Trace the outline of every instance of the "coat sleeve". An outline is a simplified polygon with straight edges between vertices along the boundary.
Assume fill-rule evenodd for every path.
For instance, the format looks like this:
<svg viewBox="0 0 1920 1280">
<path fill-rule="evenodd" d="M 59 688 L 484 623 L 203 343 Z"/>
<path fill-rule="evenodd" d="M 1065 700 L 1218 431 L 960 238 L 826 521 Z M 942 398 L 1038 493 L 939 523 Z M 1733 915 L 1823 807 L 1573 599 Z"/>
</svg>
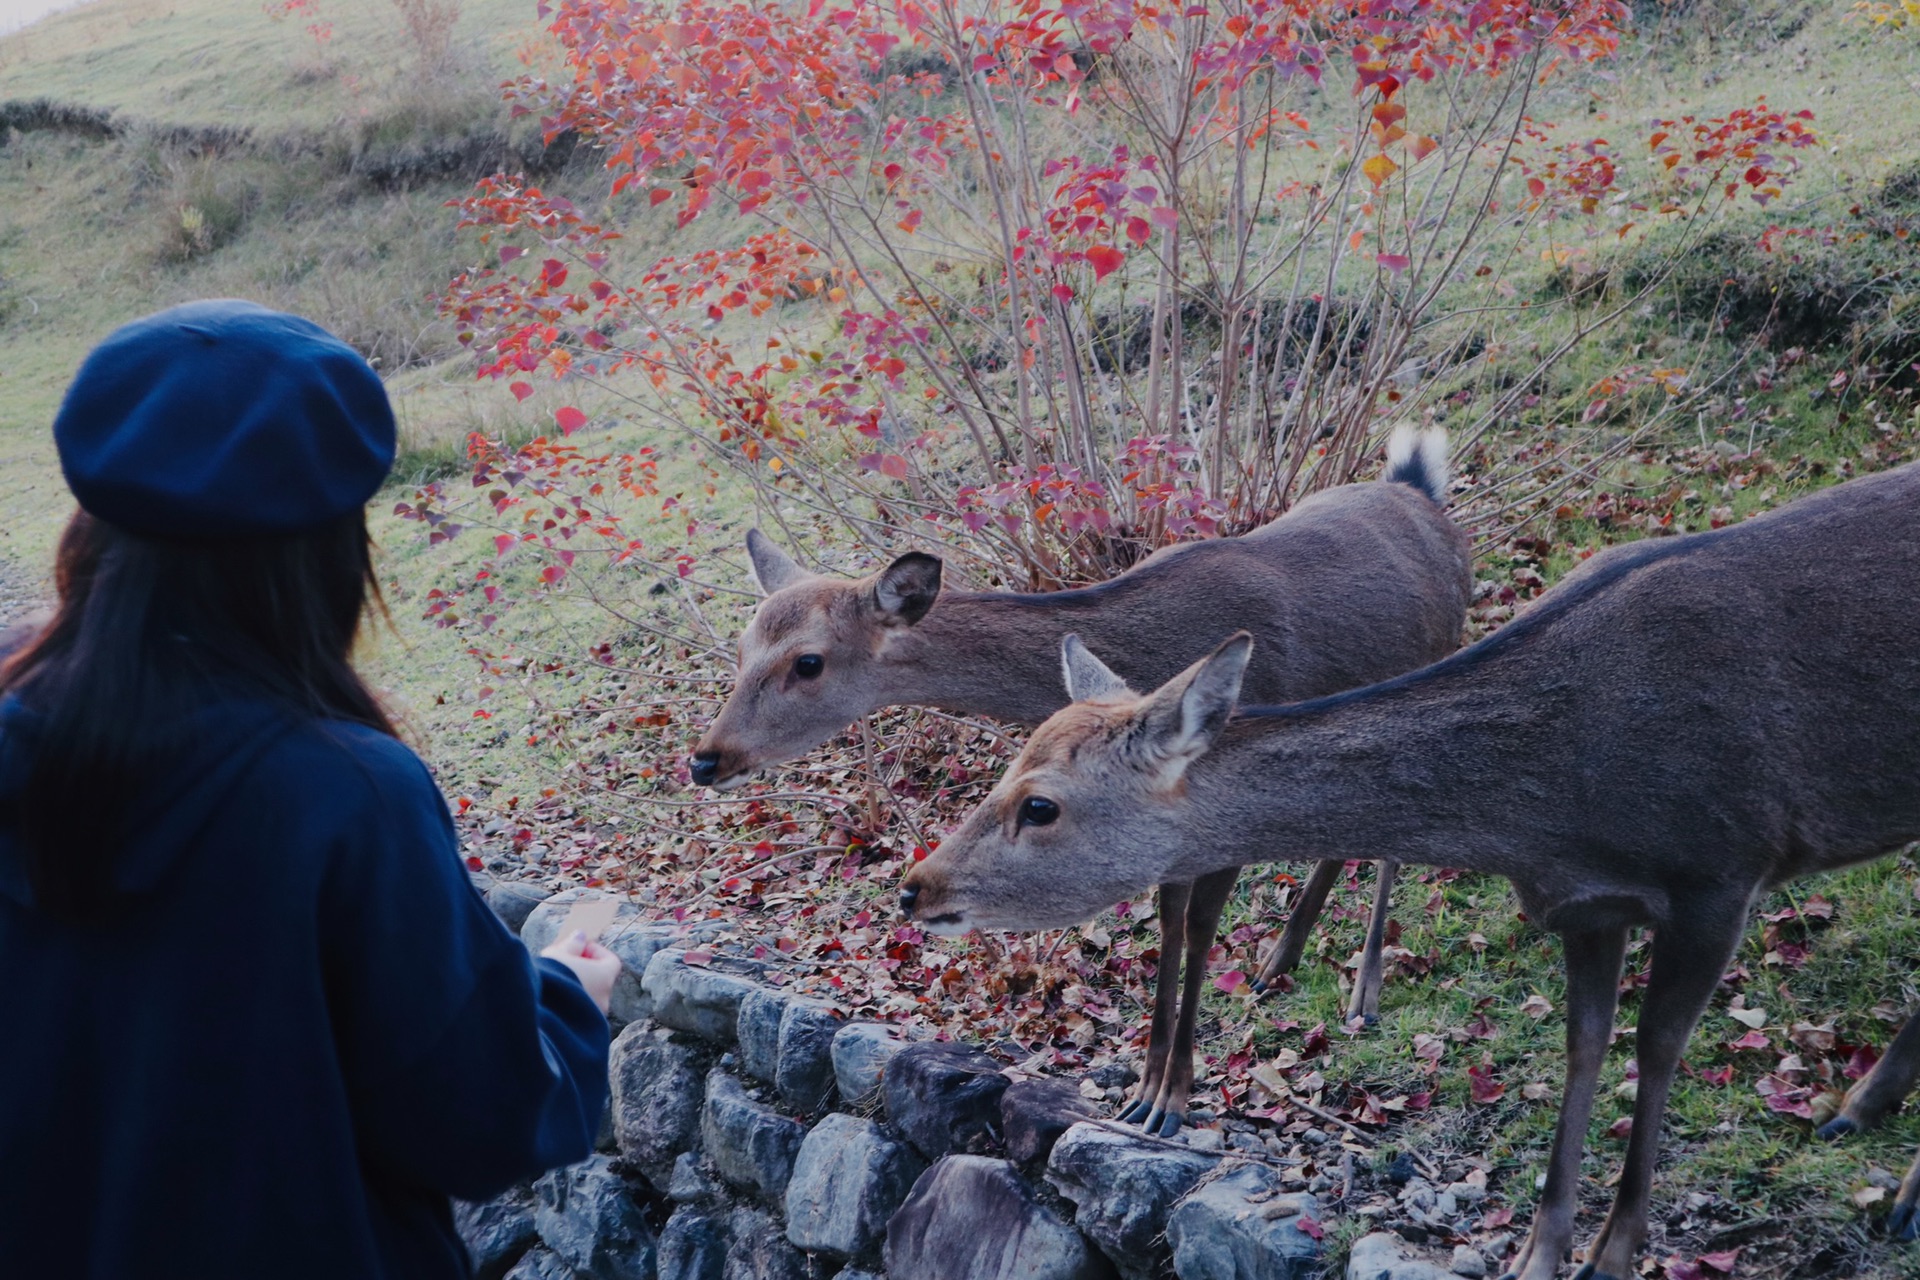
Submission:
<svg viewBox="0 0 1920 1280">
<path fill-rule="evenodd" d="M 590 1155 L 607 1099 L 608 1025 L 569 970 L 552 960 L 534 960 L 481 899 L 468 878 L 444 801 L 421 762 L 397 742 L 353 742 L 363 765 L 367 804 L 336 836 L 322 901 L 319 933 L 342 1067 L 363 1158 L 372 1170 L 397 1181 L 469 1200 L 486 1199 L 521 1180 Z"/>
</svg>

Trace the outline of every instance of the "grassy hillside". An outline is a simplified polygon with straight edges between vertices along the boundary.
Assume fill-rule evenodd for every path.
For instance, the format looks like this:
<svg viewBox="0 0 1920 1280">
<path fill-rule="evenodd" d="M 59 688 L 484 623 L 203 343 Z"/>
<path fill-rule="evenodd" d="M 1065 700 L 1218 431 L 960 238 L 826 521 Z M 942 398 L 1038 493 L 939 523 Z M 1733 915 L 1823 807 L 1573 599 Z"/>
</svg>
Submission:
<svg viewBox="0 0 1920 1280">
<path fill-rule="evenodd" d="M 592 579 L 488 633 L 424 621 L 429 592 L 454 582 L 487 544 L 428 548 L 415 524 L 379 519 L 394 625 L 373 656 L 462 806 L 475 856 L 558 880 L 603 873 L 665 907 L 724 911 L 740 947 L 776 948 L 807 981 L 832 982 L 843 1004 L 983 1034 L 1010 1056 L 1074 1063 L 1130 1055 L 1154 936 L 1135 914 L 1092 931 L 1023 942 L 902 940 L 885 908 L 924 813 L 951 813 L 990 780 L 1006 746 L 987 731 L 885 717 L 873 738 L 881 782 L 865 793 L 861 739 L 720 805 L 687 789 L 676 764 L 725 686 L 725 652 L 750 603 L 732 548 L 752 503 L 684 444 L 619 420 L 612 393 L 546 388 L 522 405 L 496 384 L 477 384 L 431 297 L 479 252 L 444 205 L 498 163 L 543 165 L 547 183 L 599 208 L 606 188 L 589 158 L 548 155 L 498 107 L 496 81 L 549 57 L 530 0 L 468 0 L 448 63 L 424 73 L 384 0 L 320 1 L 334 34 L 319 48 L 296 18 L 271 22 L 256 0 L 101 0 L 0 41 L 0 570 L 0 598 L 39 580 L 68 505 L 46 433 L 61 391 L 88 347 L 121 321 L 189 297 L 242 296 L 313 315 L 364 349 L 390 377 L 408 450 L 380 512 L 456 464 L 468 429 L 525 437 L 544 430 L 555 405 L 577 399 L 595 421 L 588 445 L 659 450 L 662 495 L 678 501 L 634 516 L 641 534 L 715 551 L 692 586 L 635 569 Z M 1594 546 L 1734 519 L 1839 477 L 1920 456 L 1910 363 L 1920 358 L 1911 228 L 1920 216 L 1920 39 L 1852 21 L 1849 4 L 1693 2 L 1638 4 L 1642 26 L 1617 79 L 1584 102 L 1630 133 L 1654 117 L 1713 112 L 1758 96 L 1815 111 L 1821 141 L 1785 206 L 1735 219 L 1630 316 L 1577 351 L 1491 451 L 1523 449 L 1541 420 L 1578 418 L 1598 378 L 1628 363 L 1727 371 L 1711 407 L 1663 423 L 1642 448 L 1593 469 L 1564 500 L 1507 514 L 1485 531 L 1476 626 L 1494 626 Z M 1884 1046 L 1900 1011 L 1916 1005 L 1916 873 L 1910 857 L 1795 888 L 1767 903 L 1771 914 L 1820 896 L 1834 909 L 1758 924 L 1740 960 L 1746 975 L 1715 998 L 1677 1091 L 1650 1262 L 1740 1247 L 1739 1275 L 1920 1275 L 1920 1255 L 1877 1237 L 1870 1171 L 1901 1171 L 1920 1135 L 1912 1116 L 1837 1147 L 1813 1146 L 1800 1119 L 1767 1110 L 1756 1087 L 1789 1051 L 1804 1054 L 1809 1083 L 1826 1087 L 1838 1045 Z M 1375 1170 L 1403 1147 L 1450 1168 L 1486 1167 L 1501 1203 L 1524 1225 L 1548 1134 L 1561 1047 L 1560 987 L 1556 944 L 1519 920 L 1501 883 L 1441 875 L 1406 878 L 1381 1027 L 1340 1035 L 1341 990 L 1364 924 L 1365 883 L 1345 896 L 1291 994 L 1258 1004 L 1209 991 L 1206 1102 L 1255 1062 L 1293 1061 L 1293 1087 L 1362 1120 L 1345 1210 L 1392 1212 Z M 1515 278 L 1545 302 L 1632 287 L 1660 245 L 1625 243 L 1562 269 L 1528 263 Z M 1216 967 L 1249 967 L 1289 886 L 1271 871 L 1247 879 Z M 1595 1125 L 1587 1194 L 1595 1207 L 1624 1144 L 1604 1135 L 1625 1109 L 1625 1030 Z M 1734 996 L 1764 1010 L 1771 1053 L 1735 1048 Z M 1753 246 L 1768 222 L 1843 230 L 1766 254 Z M 1495 1102 L 1471 1103 L 1465 1070 L 1487 1059 L 1506 1090 Z M 656 224 L 622 206 L 636 256 L 670 248 Z M 1281 1149 L 1304 1161 L 1305 1118 L 1273 1127 Z M 1362 1097 L 1402 1101 L 1428 1093 L 1432 1105 L 1368 1116 Z M 801 871 L 769 871 L 769 847 L 802 849 Z M 1567 312 L 1542 306 L 1542 342 Z M 901 973 L 963 974 L 914 987 Z"/>
</svg>

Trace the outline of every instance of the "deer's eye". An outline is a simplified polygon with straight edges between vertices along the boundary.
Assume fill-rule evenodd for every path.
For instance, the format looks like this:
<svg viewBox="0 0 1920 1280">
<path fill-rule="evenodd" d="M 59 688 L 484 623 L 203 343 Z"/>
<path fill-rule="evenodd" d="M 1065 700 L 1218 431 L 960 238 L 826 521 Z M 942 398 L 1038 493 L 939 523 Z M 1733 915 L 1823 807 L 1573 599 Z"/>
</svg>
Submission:
<svg viewBox="0 0 1920 1280">
<path fill-rule="evenodd" d="M 804 654 L 795 659 L 794 672 L 801 678 L 810 680 L 816 678 L 824 671 L 824 658 L 818 654 Z"/>
<path fill-rule="evenodd" d="M 1028 796 L 1021 804 L 1018 813 L 1017 827 L 1038 826 L 1049 825 L 1059 818 L 1060 810 L 1056 802 L 1043 796 Z"/>
</svg>

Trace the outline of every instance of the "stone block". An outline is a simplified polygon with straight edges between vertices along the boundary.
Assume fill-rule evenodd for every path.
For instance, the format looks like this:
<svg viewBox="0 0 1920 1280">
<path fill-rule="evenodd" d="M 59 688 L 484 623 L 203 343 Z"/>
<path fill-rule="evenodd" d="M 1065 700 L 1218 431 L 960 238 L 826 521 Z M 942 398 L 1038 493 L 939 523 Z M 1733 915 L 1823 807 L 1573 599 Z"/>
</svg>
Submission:
<svg viewBox="0 0 1920 1280">
<path fill-rule="evenodd" d="M 535 1224 L 541 1239 L 573 1271 L 592 1280 L 652 1280 L 655 1269 L 655 1236 L 624 1180 L 612 1171 L 607 1157 L 595 1156 L 579 1164 L 552 1171 L 533 1184 L 536 1198 Z"/>
<path fill-rule="evenodd" d="M 1283 1195 L 1277 1173 L 1266 1165 L 1239 1162 L 1201 1183 L 1172 1209 L 1166 1229 L 1176 1275 L 1182 1280 L 1311 1280 L 1319 1274 L 1321 1259 L 1317 1240 L 1297 1226 L 1299 1218 L 1317 1208 L 1311 1196 Z"/>
<path fill-rule="evenodd" d="M 672 1214 L 662 1231 L 658 1245 L 657 1280 L 723 1280 L 727 1243 L 724 1220 L 709 1213 L 681 1207 Z"/>
<path fill-rule="evenodd" d="M 740 1067 L 749 1076 L 764 1083 L 775 1084 L 777 1080 L 781 1028 L 791 997 L 774 988 L 756 987 L 741 1002 L 736 1023 L 737 1047 Z"/>
<path fill-rule="evenodd" d="M 799 1150 L 786 1195 L 787 1239 L 802 1250 L 827 1252 L 845 1258 L 870 1254 L 883 1240 L 887 1224 L 927 1165 L 916 1153 L 869 1120 L 842 1113 L 826 1116 L 808 1133 Z"/>
<path fill-rule="evenodd" d="M 725 1181 L 779 1203 L 784 1195 L 806 1130 L 800 1123 L 749 1097 L 737 1079 L 725 1072 L 717 1070 L 708 1075 L 701 1127 L 704 1149 L 714 1168 Z"/>
<path fill-rule="evenodd" d="M 794 1110 L 810 1115 L 822 1113 L 832 1105 L 836 1090 L 832 1043 L 845 1022 L 824 1005 L 793 998 L 783 1009 L 777 1048 L 776 1084 L 783 1100 Z"/>
<path fill-rule="evenodd" d="M 723 1187 L 706 1169 L 699 1156 L 692 1152 L 683 1152 L 674 1160 L 666 1192 L 669 1199 L 677 1204 L 704 1204 L 716 1201 L 723 1195 Z"/>
<path fill-rule="evenodd" d="M 484 896 L 488 904 L 510 931 L 518 934 L 531 912 L 551 895 L 544 887 L 536 883 L 503 880 L 493 882 L 485 891 Z"/>
<path fill-rule="evenodd" d="M 1088 1122 L 1069 1129 L 1057 1142 L 1047 1164 L 1047 1181 L 1076 1206 L 1075 1223 L 1105 1253 L 1125 1280 L 1151 1280 L 1169 1268 L 1171 1256 L 1164 1237 L 1171 1208 L 1219 1163 L 1215 1157 L 1176 1146 L 1164 1145 Z"/>
<path fill-rule="evenodd" d="M 676 1156 L 693 1145 L 698 1135 L 710 1055 L 694 1046 L 674 1041 L 667 1032 L 645 1021 L 629 1025 L 615 1040 L 610 1055 L 611 1103 L 615 1138 L 621 1152 L 657 1186 L 665 1187 Z"/>
<path fill-rule="evenodd" d="M 885 1068 L 882 1088 L 890 1121 L 930 1161 L 951 1154 L 985 1154 L 999 1147 L 1000 1102 L 1010 1083 L 997 1062 L 975 1048 L 952 1042 L 930 1042 L 910 1045 L 894 1055 Z"/>
<path fill-rule="evenodd" d="M 667 948 L 654 954 L 648 963 L 642 985 L 651 1003 L 653 1020 L 659 1024 L 723 1044 L 736 1040 L 738 1012 L 746 996 L 755 989 L 755 984 L 743 978 L 684 962 L 685 952 Z"/>
<path fill-rule="evenodd" d="M 506 1275 L 502 1280 L 575 1280 L 577 1274 L 552 1250 L 543 1247 L 530 1250 Z"/>
<path fill-rule="evenodd" d="M 1346 1280 L 1452 1280 L 1448 1269 L 1432 1262 L 1392 1232 L 1377 1232 L 1363 1237 L 1351 1247 Z"/>
<path fill-rule="evenodd" d="M 1099 1109 L 1081 1094 L 1075 1081 L 1061 1079 L 1029 1079 L 1012 1082 L 1000 1099 L 1001 1129 L 1009 1158 L 1022 1165 L 1047 1159 L 1059 1138 L 1073 1125 L 1099 1116 Z"/>
<path fill-rule="evenodd" d="M 478 1280 L 500 1280 L 539 1240 L 535 1224 L 535 1202 L 530 1187 L 521 1186 L 485 1203 L 453 1202 L 454 1226 L 466 1246 Z"/>
<path fill-rule="evenodd" d="M 789 1243 L 779 1222 L 770 1215 L 756 1209 L 742 1208 L 732 1213 L 729 1226 L 730 1244 L 721 1280 L 812 1280 L 813 1272 L 806 1257 Z"/>
<path fill-rule="evenodd" d="M 1113 1280 L 1113 1265 L 1078 1231 L 1042 1202 L 1009 1161 L 957 1154 L 938 1161 L 918 1180 L 910 1196 L 889 1222 L 885 1246 L 886 1271 L 895 1280 Z"/>
<path fill-rule="evenodd" d="M 851 1106 L 867 1106 L 879 1100 L 881 1081 L 888 1062 L 912 1041 L 902 1032 L 888 1024 L 872 1023 L 852 1023 L 841 1026 L 834 1035 L 831 1048 L 831 1058 L 837 1087 L 843 1101 Z"/>
</svg>

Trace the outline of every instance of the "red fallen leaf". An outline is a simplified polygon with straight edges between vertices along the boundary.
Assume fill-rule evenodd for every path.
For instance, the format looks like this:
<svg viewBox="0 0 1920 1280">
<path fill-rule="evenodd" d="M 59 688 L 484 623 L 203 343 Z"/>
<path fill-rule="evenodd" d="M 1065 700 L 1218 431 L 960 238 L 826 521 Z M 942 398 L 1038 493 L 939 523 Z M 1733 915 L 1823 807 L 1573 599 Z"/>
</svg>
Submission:
<svg viewBox="0 0 1920 1280">
<path fill-rule="evenodd" d="M 1323 1225 L 1311 1216 L 1302 1214 L 1293 1220 L 1297 1227 L 1316 1241 L 1323 1239 L 1325 1234 L 1325 1229 Z"/>
<path fill-rule="evenodd" d="M 564 406 L 555 411 L 556 424 L 565 436 L 585 425 L 587 420 L 586 415 L 576 407 Z"/>
<path fill-rule="evenodd" d="M 1482 1216 L 1481 1225 L 1483 1229 L 1495 1229 L 1509 1224 L 1513 1216 L 1512 1208 L 1503 1206 Z"/>
<path fill-rule="evenodd" d="M 483 870 L 484 866 L 482 859 L 477 856 L 470 856 L 466 858 L 466 864 L 469 870 L 477 872 Z"/>
<path fill-rule="evenodd" d="M 1724 1274 L 1731 1274 L 1741 1249 L 1736 1247 L 1730 1250 L 1702 1255 L 1697 1260 L 1701 1266 Z"/>
<path fill-rule="evenodd" d="M 1483 1039 L 1491 1039 L 1497 1036 L 1497 1028 L 1490 1023 L 1484 1014 L 1478 1014 L 1463 1030 L 1468 1037 Z"/>
<path fill-rule="evenodd" d="M 1767 1036 L 1759 1030 L 1751 1030 L 1736 1040 L 1728 1042 L 1728 1047 L 1737 1050 L 1763 1050 L 1771 1048 L 1770 1042 Z"/>
<path fill-rule="evenodd" d="M 1625 1140 L 1630 1136 L 1633 1124 L 1631 1115 L 1617 1119 L 1607 1130 L 1605 1136 L 1617 1140 Z"/>
<path fill-rule="evenodd" d="M 1706 1084 L 1723 1086 L 1731 1082 L 1733 1075 L 1733 1068 L 1730 1064 L 1716 1069 L 1706 1069 L 1696 1072 L 1696 1077 Z"/>
<path fill-rule="evenodd" d="M 1388 271 L 1395 274 L 1406 269 L 1410 266 L 1410 259 L 1408 255 L 1382 253 L 1375 256 L 1379 266 Z"/>
<path fill-rule="evenodd" d="M 1330 1044 L 1324 1022 L 1316 1025 L 1306 1033 L 1300 1051 L 1303 1058 L 1316 1056 L 1329 1052 Z"/>
<path fill-rule="evenodd" d="M 1480 1066 L 1467 1069 L 1469 1079 L 1472 1099 L 1477 1104 L 1491 1104 L 1501 1099 L 1504 1094 L 1505 1086 L 1494 1078 L 1493 1066 L 1489 1057 Z"/>
<path fill-rule="evenodd" d="M 1246 973 L 1234 968 L 1219 975 L 1214 980 L 1214 984 L 1219 991 L 1229 995 L 1240 994 L 1249 988 Z"/>
<path fill-rule="evenodd" d="M 524 402 L 533 392 L 531 385 L 523 381 L 510 382 L 509 389 L 518 401 Z"/>
<path fill-rule="evenodd" d="M 681 961 L 687 965 L 697 967 L 710 967 L 713 958 L 712 953 L 704 950 L 691 950 L 684 953 Z"/>
<path fill-rule="evenodd" d="M 1103 279 L 1124 264 L 1124 255 L 1117 249 L 1107 245 L 1096 245 L 1085 251 L 1085 259 L 1094 268 L 1096 281 Z"/>
<path fill-rule="evenodd" d="M 1877 1051 L 1871 1046 L 1859 1046 L 1853 1050 L 1843 1070 L 1844 1077 L 1851 1080 L 1857 1080 L 1865 1077 L 1877 1061 L 1879 1056 Z"/>
</svg>

